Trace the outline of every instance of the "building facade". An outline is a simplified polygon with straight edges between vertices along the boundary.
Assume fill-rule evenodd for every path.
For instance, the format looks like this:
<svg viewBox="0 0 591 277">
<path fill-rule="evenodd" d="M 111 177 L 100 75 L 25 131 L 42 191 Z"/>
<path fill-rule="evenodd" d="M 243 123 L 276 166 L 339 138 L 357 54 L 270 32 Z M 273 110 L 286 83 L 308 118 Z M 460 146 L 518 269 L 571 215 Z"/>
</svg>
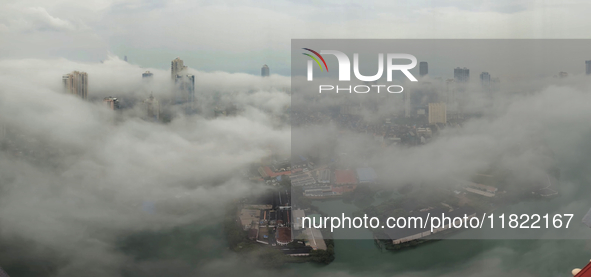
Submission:
<svg viewBox="0 0 591 277">
<path fill-rule="evenodd" d="M 420 62 L 419 65 L 419 73 L 420 77 L 423 77 L 427 75 L 428 73 L 428 63 L 426 62 Z"/>
<path fill-rule="evenodd" d="M 119 109 L 120 105 L 119 106 L 119 101 L 117 98 L 109 96 L 110 97 L 106 97 L 103 99 L 103 103 L 105 103 L 109 109 L 114 110 L 115 110 Z"/>
<path fill-rule="evenodd" d="M 447 121 L 446 112 L 446 104 L 444 103 L 429 103 L 428 106 L 428 114 L 429 124 L 443 123 L 444 125 Z"/>
<path fill-rule="evenodd" d="M 171 79 L 174 80 L 176 79 L 177 75 L 180 75 L 187 67 L 188 66 L 184 66 L 184 62 L 178 57 L 171 62 Z"/>
<path fill-rule="evenodd" d="M 62 79 L 65 91 L 71 94 L 76 95 L 84 99 L 87 99 L 88 93 L 88 76 L 86 72 L 73 71 L 72 73 L 67 74 L 63 75 Z"/>
<path fill-rule="evenodd" d="M 146 115 L 148 120 L 154 121 L 158 121 L 160 118 L 160 106 L 159 101 L 154 98 L 152 94 L 151 94 L 149 98 L 143 101 L 143 104 L 146 111 Z"/>
<path fill-rule="evenodd" d="M 182 75 L 178 74 L 175 79 L 175 86 L 176 92 L 175 90 L 174 100 L 175 104 L 193 103 L 195 99 L 195 76 L 190 74 Z"/>
<path fill-rule="evenodd" d="M 454 78 L 456 81 L 457 82 L 461 83 L 465 83 L 469 81 L 469 69 L 465 68 L 467 67 L 462 68 L 458 67 L 454 69 Z"/>
<path fill-rule="evenodd" d="M 270 76 L 270 72 L 269 67 L 265 64 L 261 69 L 261 75 L 262 77 L 266 77 Z"/>
<path fill-rule="evenodd" d="M 142 79 L 145 80 L 152 80 L 153 78 L 153 73 L 149 72 L 151 71 L 147 71 L 143 73 L 142 74 Z"/>
<path fill-rule="evenodd" d="M 487 72 L 482 72 L 480 75 L 480 77 L 481 85 L 486 88 L 490 87 L 491 83 L 491 78 L 489 73 Z"/>
<path fill-rule="evenodd" d="M 404 117 L 405 117 L 409 118 L 411 115 L 411 89 L 404 89 L 402 93 L 403 95 L 403 103 Z"/>
</svg>

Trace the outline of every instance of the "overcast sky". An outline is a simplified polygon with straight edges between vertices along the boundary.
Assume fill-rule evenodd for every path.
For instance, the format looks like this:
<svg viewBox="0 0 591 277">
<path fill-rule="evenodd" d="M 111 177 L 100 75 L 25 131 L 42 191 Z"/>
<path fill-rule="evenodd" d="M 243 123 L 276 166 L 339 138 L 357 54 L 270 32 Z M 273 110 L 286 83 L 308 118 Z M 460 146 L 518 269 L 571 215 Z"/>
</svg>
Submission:
<svg viewBox="0 0 591 277">
<path fill-rule="evenodd" d="M 210 272 L 209 276 L 226 276 L 236 272 L 255 276 L 278 275 L 258 268 L 233 256 L 193 264 L 179 260 L 136 262 L 118 250 L 118 238 L 141 231 L 166 230 L 193 222 L 203 226 L 217 223 L 226 204 L 261 186 L 247 182 L 241 173 L 267 156 L 270 150 L 287 155 L 292 147 L 290 126 L 278 123 L 277 117 L 284 114 L 292 101 L 283 89 L 290 86 L 290 47 L 292 38 L 589 38 L 591 4 L 584 1 L 390 1 L 357 3 L 340 1 L 179 1 L 89 1 L 57 0 L 19 1 L 5 0 L 0 3 L 0 126 L 9 129 L 9 150 L 0 153 L 0 257 L 5 268 L 26 261 L 49 261 L 54 276 L 121 276 L 122 267 L 141 267 L 154 276 L 172 275 L 169 270 Z M 423 181 L 433 181 L 446 172 L 470 174 L 487 167 L 493 161 L 503 158 L 511 165 L 518 164 L 534 173 L 541 172 L 534 161 L 545 162 L 532 148 L 531 138 L 539 136 L 555 143 L 554 149 L 567 165 L 589 165 L 590 87 L 589 79 L 577 74 L 567 80 L 571 86 L 550 86 L 546 83 L 528 88 L 518 87 L 519 91 L 536 91 L 530 95 L 499 93 L 485 117 L 443 134 L 440 140 L 421 148 L 389 150 L 377 158 L 394 157 L 401 165 L 389 171 L 395 178 L 411 180 L 419 173 Z M 119 119 L 103 105 L 64 94 L 60 82 L 63 74 L 78 69 L 89 73 L 89 98 L 100 99 L 109 95 L 138 103 L 152 93 L 162 101 L 170 97 L 170 61 L 179 55 L 197 78 L 196 94 L 201 108 L 232 103 L 241 111 L 234 117 L 211 118 L 201 115 L 176 114 L 168 125 L 142 121 L 139 105 L 121 111 Z M 203 245 L 196 246 L 205 253 L 215 245 L 225 245 L 223 240 L 202 236 Z M 154 72 L 154 82 L 149 88 L 142 84 L 140 75 L 145 69 Z M 269 64 L 273 75 L 269 78 L 259 78 L 262 64 Z M 142 204 L 156 202 L 156 212 L 144 211 Z M 480 108 L 477 93 L 469 107 Z M 411 172 L 408 168 L 418 165 L 424 170 Z M 515 145 L 527 145 L 523 151 L 515 151 Z M 130 63 L 121 61 L 126 54 Z M 439 157 L 428 156 L 433 150 Z M 387 169 L 375 167 L 380 173 Z"/>
<path fill-rule="evenodd" d="M 272 73 L 290 75 L 289 63 L 290 39 L 295 38 L 590 38 L 588 12 L 591 7 L 589 1 L 509 1 L 426 0 L 414 1 L 366 1 L 362 2 L 313 0 L 299 1 L 204 1 L 108 0 L 86 1 L 62 0 L 55 1 L 37 0 L 26 1 L 7 0 L 0 2 L 0 59 L 63 57 L 77 61 L 94 62 L 106 59 L 109 52 L 121 57 L 127 55 L 130 62 L 147 67 L 168 68 L 172 59 L 179 56 L 191 67 L 197 70 L 239 72 L 258 74 L 263 64 L 269 64 Z"/>
</svg>

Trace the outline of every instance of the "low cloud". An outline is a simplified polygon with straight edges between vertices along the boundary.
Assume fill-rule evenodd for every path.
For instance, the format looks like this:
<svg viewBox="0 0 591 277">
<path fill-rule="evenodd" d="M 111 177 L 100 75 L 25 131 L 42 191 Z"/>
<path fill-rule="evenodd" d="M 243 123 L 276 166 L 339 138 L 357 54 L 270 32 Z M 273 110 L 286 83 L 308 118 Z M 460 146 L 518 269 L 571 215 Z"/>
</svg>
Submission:
<svg viewBox="0 0 591 277">
<path fill-rule="evenodd" d="M 56 276 L 84 275 L 89 276 L 116 276 L 128 258 L 116 249 L 116 241 L 123 236 L 142 231 L 158 231 L 197 222 L 205 225 L 216 224 L 230 201 L 261 188 L 259 184 L 249 182 L 246 173 L 251 165 L 267 155 L 270 148 L 289 153 L 290 132 L 288 127 L 272 119 L 289 101 L 289 96 L 280 90 L 287 80 L 272 77 L 270 83 L 263 82 L 256 76 L 196 72 L 199 99 L 202 106 L 233 104 L 241 110 L 237 116 L 215 118 L 211 115 L 192 115 L 173 114 L 170 124 L 163 124 L 145 121 L 134 110 L 117 113 L 109 110 L 102 104 L 102 96 L 117 96 L 132 103 L 145 99 L 151 92 L 162 101 L 170 95 L 170 73 L 151 68 L 156 77 L 150 86 L 142 82 L 141 73 L 145 70 L 112 57 L 103 63 L 83 64 L 65 60 L 13 60 L 0 62 L 0 112 L 3 148 L 0 159 L 0 239 L 9 249 L 16 246 L 9 241 L 24 241 L 44 253 L 60 253 L 52 262 L 59 265 Z M 90 83 L 89 97 L 96 101 L 85 101 L 61 91 L 61 75 L 74 70 L 88 71 Z M 215 101 L 213 91 L 221 98 Z M 21 259 L 31 254 L 25 251 Z"/>
</svg>

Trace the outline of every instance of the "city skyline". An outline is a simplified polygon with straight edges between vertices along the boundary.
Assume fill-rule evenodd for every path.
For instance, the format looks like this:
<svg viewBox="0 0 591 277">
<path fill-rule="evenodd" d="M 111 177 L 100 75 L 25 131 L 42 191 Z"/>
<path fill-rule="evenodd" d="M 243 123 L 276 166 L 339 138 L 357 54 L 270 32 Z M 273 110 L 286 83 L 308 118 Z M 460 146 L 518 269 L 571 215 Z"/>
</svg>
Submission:
<svg viewBox="0 0 591 277">
<path fill-rule="evenodd" d="M 170 61 L 170 57 L 181 55 L 188 64 L 202 64 L 201 70 L 208 71 L 223 70 L 229 72 L 245 72 L 256 75 L 262 61 L 272 65 L 274 74 L 289 75 L 289 40 L 294 37 L 323 38 L 503 38 L 587 38 L 585 34 L 575 27 L 559 31 L 555 26 L 585 26 L 587 16 L 583 11 L 589 8 L 591 4 L 584 1 L 576 1 L 570 4 L 582 6 L 572 15 L 545 18 L 534 25 L 524 23 L 536 12 L 550 12 L 564 14 L 568 8 L 557 5 L 554 1 L 534 4 L 530 3 L 502 1 L 475 9 L 479 5 L 463 1 L 445 1 L 433 6 L 421 2 L 402 7 L 386 1 L 373 1 L 364 8 L 362 28 L 349 30 L 345 33 L 334 33 L 334 27 L 355 22 L 355 17 L 338 17 L 335 13 L 323 20 L 305 11 L 318 10 L 322 4 L 309 2 L 301 3 L 284 2 L 280 7 L 271 7 L 260 2 L 249 8 L 257 17 L 248 17 L 235 9 L 220 9 L 220 4 L 185 3 L 183 11 L 175 11 L 176 6 L 170 3 L 153 4 L 142 2 L 132 5 L 127 1 L 122 1 L 128 15 L 133 15 L 134 20 L 115 12 L 116 3 L 88 5 L 69 0 L 65 3 L 47 1 L 41 6 L 28 1 L 16 6 L 7 4 L 1 5 L 7 21 L 1 24 L 6 40 L 14 42 L 0 46 L 1 58 L 47 58 L 62 57 L 83 62 L 91 62 L 105 59 L 109 53 L 128 58 L 131 62 L 147 67 L 161 67 Z M 53 46 L 64 36 L 71 37 L 71 43 L 62 46 L 57 50 L 53 47 L 42 47 L 34 39 L 41 36 Z M 199 28 L 182 30 L 166 19 L 177 15 Z M 383 26 L 399 26 L 399 20 L 405 20 L 405 27 L 395 32 L 384 31 Z M 274 28 L 267 28 L 267 16 L 284 19 Z M 428 14 L 412 14 L 412 9 L 427 6 Z M 397 16 L 390 18 L 381 17 L 379 11 L 391 10 Z M 315 24 L 314 32 L 310 34 L 301 24 Z M 339 8 L 350 12 L 355 9 L 355 5 L 343 5 Z M 7 24 L 21 17 L 23 24 Z M 161 28 L 170 30 L 166 32 L 148 32 Z M 302 19 L 290 14 L 294 12 L 305 15 Z M 216 26 L 216 32 L 204 26 Z M 484 22 L 500 22 L 498 26 Z M 252 29 L 259 29 L 257 33 L 251 34 Z M 54 32 L 60 36 L 53 37 L 50 32 Z M 250 24 L 242 24 L 247 18 Z M 509 23 L 513 28 L 504 28 Z M 333 3 L 332 8 L 340 7 Z M 221 33 L 226 34 L 222 40 Z"/>
<path fill-rule="evenodd" d="M 301 1 L 75 0 L 9 0 L 0 2 L 0 255 L 0 276 L 83 277 L 239 276 L 250 277 L 425 277 L 570 276 L 570 269 L 584 267 L 591 257 L 590 224 L 590 216 L 591 144 L 589 140 L 591 109 L 591 51 L 589 1 L 436 0 L 432 1 Z M 468 224 L 457 228 L 454 219 L 433 223 L 445 214 Z M 357 228 L 358 218 L 370 223 Z M 353 228 L 344 225 L 348 217 Z"/>
<path fill-rule="evenodd" d="M 159 121 L 160 111 L 150 111 L 148 104 L 136 106 L 140 113 L 136 114 L 128 110 L 121 114 L 123 120 L 114 125 L 105 123 L 112 113 L 103 112 L 105 106 L 92 104 L 73 97 L 66 97 L 59 95 L 54 95 L 56 100 L 61 100 L 56 104 L 40 96 L 26 101 L 35 101 L 36 105 L 54 105 L 64 112 L 52 113 L 55 109 L 51 108 L 38 109 L 44 116 L 34 117 L 46 124 L 53 122 L 50 134 L 60 134 L 59 139 L 68 140 L 82 136 L 86 137 L 81 147 L 82 151 L 92 151 L 96 148 L 99 154 L 97 163 L 93 158 L 96 154 L 88 154 L 83 157 L 90 156 L 91 162 L 87 165 L 94 169 L 88 172 L 95 172 L 94 168 L 98 166 L 103 171 L 102 163 L 107 163 L 108 167 L 103 170 L 109 173 L 104 177 L 113 182 L 113 188 L 122 192 L 133 201 L 138 201 L 139 207 L 143 207 L 144 199 L 143 195 L 135 196 L 136 191 L 126 191 L 133 187 L 119 186 L 118 180 L 127 178 L 128 174 L 134 174 L 133 180 L 140 180 L 154 186 L 163 186 L 174 179 L 173 175 L 166 175 L 166 180 L 158 179 L 153 181 L 145 175 L 154 176 L 144 170 L 134 171 L 134 165 L 139 163 L 146 162 L 144 157 L 148 154 L 153 154 L 153 159 L 162 159 L 175 165 L 166 168 L 182 169 L 184 159 L 178 159 L 168 160 L 169 156 L 163 153 L 183 153 L 187 151 L 196 151 L 202 147 L 202 139 L 215 144 L 213 154 L 203 154 L 207 157 L 218 157 L 218 151 L 222 151 L 236 143 L 238 149 L 232 148 L 230 153 L 241 153 L 244 149 L 243 139 L 247 141 L 247 145 L 255 145 L 253 157 L 244 158 L 249 162 L 258 160 L 265 151 L 257 152 L 263 149 L 267 149 L 269 142 L 276 144 L 283 144 L 288 148 L 290 143 L 290 133 L 285 125 L 278 128 L 273 122 L 277 121 L 275 114 L 282 114 L 290 99 L 287 93 L 274 91 L 271 87 L 259 88 L 262 84 L 269 83 L 258 76 L 243 74 L 226 75 L 221 73 L 202 76 L 198 79 L 200 87 L 203 82 L 205 93 L 225 88 L 219 99 L 232 98 L 231 102 L 235 102 L 241 111 L 235 116 L 225 117 L 219 120 L 201 118 L 197 116 L 180 116 L 175 118 L 168 124 L 155 124 L 135 119 L 146 116 L 149 121 Z M 121 99 L 135 94 L 139 99 L 145 99 L 149 90 L 145 90 L 145 83 L 140 76 L 146 70 L 129 64 L 123 64 L 116 60 L 107 60 L 104 64 L 96 65 L 84 69 L 88 72 L 93 84 L 102 84 L 106 86 L 91 90 L 91 94 L 106 93 L 118 97 L 120 95 L 113 95 L 112 91 L 122 91 Z M 449 155 L 458 149 L 456 145 L 446 145 L 446 140 L 434 141 L 436 144 L 428 144 L 428 140 L 420 139 L 427 146 L 409 150 L 421 157 L 430 154 L 433 148 L 442 149 L 447 149 L 444 156 Z M 531 108 L 529 101 L 537 101 L 558 95 L 553 91 L 543 91 L 521 102 L 517 102 L 518 107 L 508 106 L 521 111 L 522 109 Z M 500 113 L 500 122 L 492 124 L 493 126 L 510 124 L 509 133 L 524 129 L 529 130 L 530 126 L 514 122 L 515 118 L 505 118 L 504 113 Z M 168 70 L 155 71 L 153 75 L 154 81 L 151 86 L 157 87 L 162 84 L 171 84 Z M 8 120 L 22 123 L 20 124 L 27 129 L 26 119 L 28 114 L 33 111 L 17 109 L 17 116 Z M 487 137 L 491 135 L 486 131 L 468 124 L 464 129 L 458 129 L 462 134 L 476 132 Z M 112 159 L 113 157 L 127 157 L 133 160 L 130 169 L 131 173 L 116 170 L 127 163 Z M 241 134 L 240 142 L 227 143 L 227 137 L 228 129 L 235 130 Z M 474 158 L 478 160 L 483 151 L 478 143 L 475 148 L 467 147 L 465 155 L 471 155 L 472 151 L 476 151 Z M 10 67 L 6 64 L 4 68 L 10 68 L 15 76 L 20 76 L 20 72 L 29 72 L 30 68 L 25 66 L 19 67 Z M 43 66 L 38 66 L 29 76 L 57 75 L 47 73 Z M 184 199 L 182 195 L 178 198 L 175 190 L 170 192 L 164 200 L 152 200 L 162 205 L 167 199 Z M 396 172 L 399 178 L 413 178 L 403 169 L 389 169 L 389 171 Z M 420 161 L 428 167 L 438 165 L 441 161 L 436 159 L 435 161 L 417 159 L 410 164 Z M 540 123 L 548 124 L 547 118 L 540 118 L 537 110 L 527 110 L 529 115 L 538 116 Z M 155 163 L 151 170 L 163 174 L 162 163 Z M 453 173 L 455 165 L 465 171 L 470 164 L 447 165 Z M 58 65 L 56 72 L 63 72 L 62 66 L 67 67 L 78 68 L 78 65 L 64 64 L 66 65 Z M 188 168 L 186 178 L 192 180 L 195 168 Z M 29 94 L 17 92 L 14 96 L 18 101 Z M 542 102 L 544 109 L 550 109 L 549 104 L 554 102 L 549 99 Z M 75 136 L 61 133 L 79 130 L 79 128 L 83 128 Z M 83 119 L 78 124 L 75 118 L 69 118 L 72 113 Z M 82 189 L 75 179 L 72 183 L 74 189 Z M 579 102 L 584 95 L 574 94 L 578 98 L 571 101 Z M 226 161 L 215 166 L 221 168 L 227 168 Z M 44 92 L 41 88 L 40 92 L 35 91 L 29 92 L 42 96 Z M 275 76 L 279 80 L 284 80 L 287 88 L 289 84 L 288 80 Z M 99 146 L 87 150 L 88 143 Z M 218 201 L 220 199 L 208 194 L 208 198 Z M 375 138 L 369 132 L 370 141 L 375 143 Z M 479 101 L 473 101 L 470 106 L 477 106 Z M 215 101 L 215 94 L 206 95 Z M 94 129 L 98 130 L 87 135 L 83 134 Z M 468 135 L 464 135 L 465 139 L 476 139 Z M 125 221 L 125 227 L 136 224 L 136 222 L 130 222 L 128 226 Z M 168 95 L 160 94 L 158 98 L 163 99 Z M 57 83 L 56 78 L 52 77 L 51 83 Z M 417 118 L 417 113 L 412 113 L 412 119 Z M 261 125 L 268 129 L 258 131 Z M 34 128 L 30 128 L 38 132 L 44 133 L 43 128 L 39 131 Z M 127 207 L 127 201 L 123 201 L 122 207 Z M 248 128 L 242 129 L 243 124 L 249 124 Z M 368 107 L 373 113 L 380 111 Z M 195 152 L 190 152 L 187 156 L 193 157 Z M 519 112 L 516 118 L 520 118 L 523 112 Z M 85 166 L 85 163 L 77 163 L 77 166 Z M 383 174 L 383 169 L 378 169 L 378 173 Z M 490 110 L 495 116 L 498 111 Z M 224 183 L 224 189 L 231 184 Z M 526 138 L 531 139 L 528 131 Z M 240 92 L 234 95 L 238 87 Z M 203 124 L 197 128 L 194 124 Z M 67 143 L 67 147 L 71 147 L 72 143 Z M 103 161 L 103 155 L 109 157 Z M 208 171 L 217 169 L 208 167 Z M 221 174 L 228 174 L 224 169 Z M 132 152 L 128 149 L 139 149 Z M 211 106 L 212 102 L 208 102 L 203 106 L 207 104 Z M 493 138 L 497 130 L 493 130 Z M 474 142 L 482 142 L 479 138 Z M 493 115 L 490 120 L 496 120 Z M 160 137 L 166 135 L 166 140 Z M 71 101 L 64 105 L 64 101 Z M 40 78 L 31 78 L 36 81 Z M 568 117 L 562 120 L 571 120 Z M 282 135 L 275 133 L 280 131 Z M 130 135 L 133 139 L 127 139 Z M 250 137 L 256 135 L 256 139 Z M 210 141 L 211 137 L 216 141 Z M 204 164 L 210 164 L 209 160 Z M 225 189 L 224 194 L 229 193 Z M 369 120 L 371 115 L 367 114 Z M 237 191 L 235 195 L 242 191 Z M 163 211 L 158 209 L 158 213 Z M 387 151 L 396 151 L 392 149 Z"/>
<path fill-rule="evenodd" d="M 431 74 L 429 65 L 427 61 L 422 61 L 417 64 L 411 71 L 422 77 L 429 75 L 432 78 L 456 78 L 459 69 L 463 70 L 468 69 L 468 82 L 471 82 L 469 75 L 470 67 L 459 67 L 453 66 L 454 71 L 450 71 L 450 67 L 455 62 L 435 63 L 433 65 L 436 69 L 436 74 Z M 571 69 L 567 71 L 561 71 L 571 74 L 569 75 L 585 74 L 589 75 L 591 65 L 590 60 L 584 59 L 590 55 L 582 55 L 581 59 L 583 59 L 585 63 L 581 66 L 581 61 L 577 62 L 571 57 L 567 58 L 570 62 L 565 66 Z M 189 67 L 184 65 L 184 61 L 177 56 L 171 63 L 170 70 L 172 79 L 173 74 L 178 74 L 180 72 L 186 71 Z M 486 72 L 490 71 L 487 66 L 487 62 L 481 62 L 477 64 L 477 68 Z M 544 73 L 546 77 L 556 76 L 556 70 L 550 72 L 548 69 L 547 73 Z M 269 68 L 267 64 L 266 64 L 261 68 L 259 76 L 262 76 L 265 71 L 265 67 Z M 148 70 L 142 74 L 145 79 L 151 75 L 150 70 Z M 564 68 L 564 65 L 558 65 L 554 67 L 556 69 Z M 422 75 L 421 65 L 427 74 Z M 496 79 L 500 79 L 508 77 L 507 75 L 500 77 L 495 77 Z M 496 71 L 502 73 L 506 73 L 502 70 L 499 70 L 498 65 Z M 162 67 L 151 68 L 147 67 L 141 67 L 147 69 L 157 69 Z M 204 72 L 199 68 L 193 68 L 193 70 Z M 119 59 L 115 56 L 111 56 L 111 59 Z M 235 72 L 238 73 L 250 73 L 246 72 Z M 290 75 L 282 75 L 288 77 Z M 549 69 L 552 67 L 545 67 Z M 447 40 L 441 40 L 444 42 Z"/>
</svg>

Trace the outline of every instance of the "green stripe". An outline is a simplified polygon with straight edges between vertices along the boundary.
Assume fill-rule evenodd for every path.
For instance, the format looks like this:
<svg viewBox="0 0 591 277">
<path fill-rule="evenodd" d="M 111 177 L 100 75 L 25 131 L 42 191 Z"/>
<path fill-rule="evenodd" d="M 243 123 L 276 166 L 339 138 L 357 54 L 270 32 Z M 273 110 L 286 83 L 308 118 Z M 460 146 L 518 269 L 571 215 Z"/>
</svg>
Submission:
<svg viewBox="0 0 591 277">
<path fill-rule="evenodd" d="M 303 54 L 310 57 L 315 61 L 316 61 L 319 66 L 321 69 L 322 72 L 323 70 L 323 69 L 319 61 L 314 57 L 308 54 L 304 53 L 301 54 Z"/>
</svg>

